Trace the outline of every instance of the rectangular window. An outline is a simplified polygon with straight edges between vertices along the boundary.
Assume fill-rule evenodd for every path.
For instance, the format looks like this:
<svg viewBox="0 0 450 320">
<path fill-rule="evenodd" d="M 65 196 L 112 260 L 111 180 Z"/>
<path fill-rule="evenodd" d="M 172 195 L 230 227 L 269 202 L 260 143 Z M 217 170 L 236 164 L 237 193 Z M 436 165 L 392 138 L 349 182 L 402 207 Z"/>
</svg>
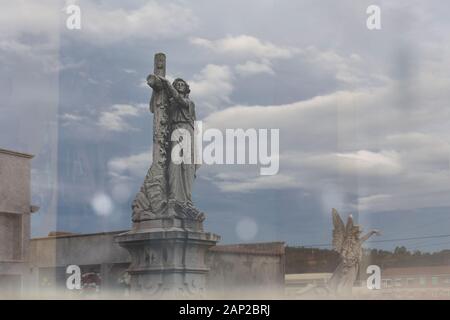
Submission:
<svg viewBox="0 0 450 320">
<path fill-rule="evenodd" d="M 435 286 L 439 284 L 439 278 L 437 277 L 432 277 L 432 285 Z"/>
<path fill-rule="evenodd" d="M 402 280 L 401 278 L 397 278 L 396 280 L 395 278 L 395 287 L 401 287 L 402 285 Z"/>
<path fill-rule="evenodd" d="M 419 283 L 421 286 L 425 286 L 426 284 L 426 278 L 422 277 L 419 279 Z"/>
<path fill-rule="evenodd" d="M 384 288 L 391 288 L 392 286 L 392 280 L 390 279 L 385 279 L 384 278 L 383 283 Z"/>
</svg>

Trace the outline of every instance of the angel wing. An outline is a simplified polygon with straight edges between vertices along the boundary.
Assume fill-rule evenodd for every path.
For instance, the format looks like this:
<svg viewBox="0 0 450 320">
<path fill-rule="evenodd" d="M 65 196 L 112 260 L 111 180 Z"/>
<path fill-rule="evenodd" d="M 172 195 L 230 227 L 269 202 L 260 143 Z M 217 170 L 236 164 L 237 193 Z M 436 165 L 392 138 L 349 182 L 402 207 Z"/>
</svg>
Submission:
<svg viewBox="0 0 450 320">
<path fill-rule="evenodd" d="M 334 225 L 333 234 L 333 245 L 334 249 L 338 252 L 341 252 L 344 240 L 345 240 L 346 232 L 346 227 L 345 227 L 343 222 L 336 209 L 333 208 L 332 211 L 333 227 Z"/>
<path fill-rule="evenodd" d="M 352 234 L 352 230 L 354 226 L 352 214 L 351 216 L 351 213 L 348 217 L 345 229 L 346 235 L 350 235 Z"/>
</svg>

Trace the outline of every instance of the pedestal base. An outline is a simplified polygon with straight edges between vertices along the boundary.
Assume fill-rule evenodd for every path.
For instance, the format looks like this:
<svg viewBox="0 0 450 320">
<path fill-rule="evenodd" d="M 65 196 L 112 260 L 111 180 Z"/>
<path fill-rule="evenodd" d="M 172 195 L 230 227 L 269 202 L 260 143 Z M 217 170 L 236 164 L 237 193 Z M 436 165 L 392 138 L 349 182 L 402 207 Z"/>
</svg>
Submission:
<svg viewBox="0 0 450 320">
<path fill-rule="evenodd" d="M 208 249 L 216 244 L 220 237 L 214 234 L 204 232 L 198 228 L 186 229 L 177 227 L 178 223 L 171 223 L 172 227 L 167 228 L 167 221 L 154 221 L 146 226 L 151 228 L 137 228 L 145 225 L 134 226 L 135 230 L 118 235 L 114 240 L 131 253 L 131 264 L 128 270 L 131 277 L 131 293 L 144 298 L 167 298 L 193 298 L 202 296 L 206 286 L 206 276 L 209 270 L 205 264 L 205 256 Z"/>
</svg>

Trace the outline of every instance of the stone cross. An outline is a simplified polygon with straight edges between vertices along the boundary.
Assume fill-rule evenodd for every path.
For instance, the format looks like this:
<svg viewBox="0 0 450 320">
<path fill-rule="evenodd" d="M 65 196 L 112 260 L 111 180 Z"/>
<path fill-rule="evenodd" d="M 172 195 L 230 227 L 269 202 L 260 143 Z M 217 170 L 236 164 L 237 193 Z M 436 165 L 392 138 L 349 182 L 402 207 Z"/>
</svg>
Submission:
<svg viewBox="0 0 450 320">
<path fill-rule="evenodd" d="M 153 114 L 153 157 L 151 166 L 137 195 L 132 204 L 132 216 L 133 226 L 131 231 L 118 235 L 114 240 L 128 250 L 132 260 L 129 268 L 131 291 L 136 294 L 142 294 L 144 298 L 170 298 L 191 297 L 195 295 L 202 295 L 205 290 L 208 271 L 205 260 L 208 248 L 216 244 L 220 236 L 203 231 L 204 214 L 195 207 L 190 199 L 195 170 L 192 164 L 173 164 L 170 157 L 172 144 L 179 142 L 171 140 L 171 130 L 183 129 L 193 131 L 195 116 L 195 105 L 189 98 L 189 86 L 184 80 L 177 78 L 172 85 L 166 78 L 166 56 L 162 53 L 157 53 L 154 58 L 154 73 L 147 77 L 147 83 L 153 89 L 150 104 L 150 110 Z"/>
<path fill-rule="evenodd" d="M 166 75 L 166 57 L 164 53 L 156 53 L 154 57 L 154 75 L 162 77 L 165 77 Z"/>
</svg>

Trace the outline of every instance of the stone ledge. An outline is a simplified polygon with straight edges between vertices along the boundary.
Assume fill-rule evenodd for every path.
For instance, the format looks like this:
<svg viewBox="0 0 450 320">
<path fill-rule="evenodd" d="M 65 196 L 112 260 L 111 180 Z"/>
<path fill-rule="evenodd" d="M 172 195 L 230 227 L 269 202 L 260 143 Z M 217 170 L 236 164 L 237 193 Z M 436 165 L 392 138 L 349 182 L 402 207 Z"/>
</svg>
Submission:
<svg viewBox="0 0 450 320">
<path fill-rule="evenodd" d="M 272 242 L 268 243 L 243 244 L 220 245 L 214 246 L 209 249 L 209 253 L 219 253 L 242 254 L 258 255 L 273 256 L 281 256 L 285 255 L 285 249 L 284 242 Z"/>
<path fill-rule="evenodd" d="M 131 231 L 126 233 L 120 234 L 115 237 L 115 242 L 123 243 L 124 242 L 137 242 L 149 240 L 159 241 L 176 240 L 185 240 L 196 241 L 194 240 L 217 242 L 220 238 L 219 236 L 212 233 L 196 232 L 178 229 L 166 230 L 160 229 L 155 230 L 147 230 Z"/>
<path fill-rule="evenodd" d="M 35 156 L 34 155 L 18 152 L 10 150 L 0 148 L 0 154 L 5 154 L 13 156 L 18 157 L 29 159 L 31 159 Z"/>
<path fill-rule="evenodd" d="M 153 267 L 155 268 L 139 268 L 129 269 L 128 272 L 130 273 L 137 274 L 158 273 L 183 273 L 183 274 L 187 272 L 192 273 L 196 273 L 201 274 L 209 272 L 209 268 L 187 267 L 175 267 L 163 268 L 159 268 Z"/>
</svg>

